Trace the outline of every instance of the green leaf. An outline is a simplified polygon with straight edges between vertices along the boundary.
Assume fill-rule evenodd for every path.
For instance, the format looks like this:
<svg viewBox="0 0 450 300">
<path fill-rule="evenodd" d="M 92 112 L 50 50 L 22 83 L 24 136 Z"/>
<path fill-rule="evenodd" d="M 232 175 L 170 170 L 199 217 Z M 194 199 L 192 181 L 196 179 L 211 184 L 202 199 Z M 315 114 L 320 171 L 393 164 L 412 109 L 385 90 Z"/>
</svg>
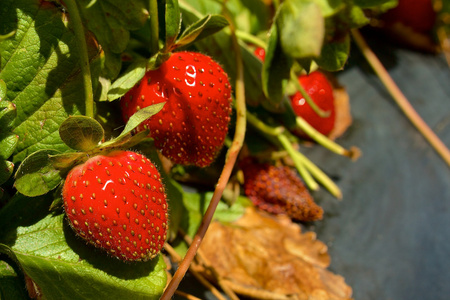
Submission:
<svg viewBox="0 0 450 300">
<path fill-rule="evenodd" d="M 13 157 L 13 162 L 22 161 L 28 155 L 40 149 L 55 149 L 62 152 L 67 151 L 68 147 L 60 139 L 58 130 L 61 123 L 70 115 L 79 115 L 84 113 L 84 90 L 75 36 L 64 22 L 65 18 L 60 8 L 50 2 L 33 0 L 2 0 L 2 9 L 0 9 L 0 28 L 10 31 L 17 30 L 13 37 L 0 43 L 1 69 L 0 78 L 7 82 L 7 98 L 16 105 L 17 113 L 13 126 L 13 132 L 19 136 L 19 142 Z M 97 80 L 100 64 L 100 50 L 93 40 L 88 40 L 88 49 L 94 84 Z"/>
<path fill-rule="evenodd" d="M 36 282 L 46 299 L 66 299 L 69 294 L 71 299 L 159 299 L 165 286 L 166 281 L 165 264 L 161 255 L 149 262 L 125 263 L 89 246 L 81 239 L 75 236 L 71 228 L 64 220 L 64 215 L 53 216 L 49 215 L 40 221 L 30 226 L 17 228 L 15 239 L 12 246 L 1 246 L 0 251 L 11 255 L 11 250 L 24 272 Z"/>
<path fill-rule="evenodd" d="M 183 229 L 189 236 L 193 237 L 197 231 L 199 227 L 213 195 L 213 192 L 199 193 L 194 193 L 184 192 L 183 201 L 187 211 L 182 221 L 181 225 Z M 221 222 L 232 222 L 236 220 L 244 214 L 246 208 L 250 203 L 247 197 L 238 197 L 237 201 L 230 207 L 222 201 L 220 201 L 214 214 L 214 220 L 217 220 Z"/>
<path fill-rule="evenodd" d="M 99 122 L 92 118 L 84 116 L 69 116 L 61 125 L 59 129 L 59 133 L 61 138 L 66 145 L 73 149 L 83 151 L 88 151 L 96 147 L 103 140 L 104 136 L 104 131 L 102 127 Z"/>
<path fill-rule="evenodd" d="M 165 44 L 167 49 L 169 49 L 176 39 L 180 32 L 181 26 L 181 13 L 179 7 L 178 0 L 166 0 L 165 19 L 165 39 L 166 37 Z"/>
<path fill-rule="evenodd" d="M 20 271 L 12 260 L 8 258 L 8 261 L 0 260 L 0 299 L 28 300 L 29 298 L 27 292 L 25 288 L 25 283 L 21 275 Z"/>
<path fill-rule="evenodd" d="M 276 21 L 279 28 L 280 40 L 283 51 L 289 56 L 297 59 L 302 58 L 319 56 L 324 39 L 325 27 L 324 19 L 322 15 L 320 7 L 312 0 L 286 0 L 280 7 Z"/>
<path fill-rule="evenodd" d="M 263 64 L 262 78 L 263 90 L 267 98 L 272 105 L 278 106 L 282 101 L 284 94 L 284 82 L 289 79 L 290 69 L 292 65 L 292 60 L 282 51 L 279 36 L 279 29 L 277 23 L 273 23 L 272 27 L 269 34 L 269 38 L 264 65 Z"/>
<path fill-rule="evenodd" d="M 124 95 L 132 88 L 144 77 L 147 67 L 147 60 L 137 60 L 127 68 L 127 69 L 118 79 L 114 81 L 109 90 L 106 98 L 110 101 L 116 100 Z"/>
<path fill-rule="evenodd" d="M 383 5 L 389 3 L 394 3 L 398 1 L 396 0 L 353 0 L 354 4 L 362 8 L 368 8 Z"/>
<path fill-rule="evenodd" d="M 12 124 L 17 115 L 17 112 L 15 104 L 11 102 L 7 101 L 0 101 L 0 127 L 3 130 L 12 126 Z"/>
<path fill-rule="evenodd" d="M 320 7 L 322 14 L 325 18 L 335 14 L 341 9 L 345 6 L 345 0 L 315 0 L 314 2 Z"/>
<path fill-rule="evenodd" d="M 6 88 L 6 83 L 2 80 L 0 78 L 0 101 L 1 101 L 5 100 L 6 96 L 7 86 Z"/>
<path fill-rule="evenodd" d="M 218 15 L 208 15 L 188 26 L 182 34 L 173 47 L 174 48 L 185 46 L 195 42 L 213 34 L 219 31 L 225 27 L 229 25 L 229 24 L 225 17 Z"/>
<path fill-rule="evenodd" d="M 149 16 L 146 6 L 147 1 L 141 0 L 128 1 L 118 0 L 79 0 L 78 3 L 82 17 L 87 27 L 95 36 L 105 52 L 106 58 L 106 65 L 107 71 L 105 75 L 110 79 L 114 79 L 121 64 L 120 55 L 127 47 L 130 37 L 130 30 L 136 30 L 142 27 L 145 23 Z"/>
<path fill-rule="evenodd" d="M 49 159 L 49 155 L 55 155 L 57 151 L 49 149 L 37 151 L 27 157 L 20 165 L 15 175 L 16 180 L 14 185 L 18 191 L 24 195 L 31 197 L 39 196 L 45 194 L 57 186 L 62 180 L 60 173 L 53 165 Z"/>
<path fill-rule="evenodd" d="M 15 149 L 17 145 L 19 137 L 15 134 L 11 133 L 1 133 L 0 136 L 0 159 L 6 159 L 10 157 Z"/>
<path fill-rule="evenodd" d="M 14 165 L 12 162 L 0 159 L 0 184 L 2 184 L 8 180 L 11 176 L 14 170 Z"/>
<path fill-rule="evenodd" d="M 232 17 L 234 22 L 233 22 L 237 29 L 254 35 L 256 36 L 260 33 L 264 33 L 270 28 L 271 18 L 272 12 L 271 11 L 272 7 L 260 0 L 226 0 L 226 6 L 230 13 L 230 17 Z"/>
<path fill-rule="evenodd" d="M 322 69 L 333 72 L 343 69 L 346 62 L 347 62 L 350 51 L 350 37 L 348 34 L 343 40 L 343 41 L 328 43 L 323 46 L 321 54 L 315 61 Z"/>
</svg>

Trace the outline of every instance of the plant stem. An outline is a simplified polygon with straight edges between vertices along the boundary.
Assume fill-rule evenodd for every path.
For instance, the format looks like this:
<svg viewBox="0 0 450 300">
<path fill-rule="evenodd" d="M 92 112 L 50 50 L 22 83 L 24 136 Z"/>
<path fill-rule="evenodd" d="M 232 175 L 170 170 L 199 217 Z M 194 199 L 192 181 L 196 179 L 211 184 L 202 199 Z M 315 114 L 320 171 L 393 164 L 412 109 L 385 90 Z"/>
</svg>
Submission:
<svg viewBox="0 0 450 300">
<path fill-rule="evenodd" d="M 64 2 L 66 5 L 70 18 L 70 22 L 73 28 L 77 42 L 77 45 L 80 58 L 80 64 L 83 78 L 85 99 L 85 116 L 93 118 L 94 116 L 94 106 L 93 91 L 92 82 L 89 59 L 88 55 L 86 39 L 82 22 L 81 18 L 77 4 L 75 0 L 65 0 Z"/>
<path fill-rule="evenodd" d="M 334 196 L 340 200 L 342 197 L 342 193 L 338 186 L 322 171 L 312 162 L 300 152 L 295 150 L 284 131 L 284 127 L 272 127 L 265 124 L 255 116 L 248 112 L 247 113 L 247 118 L 248 122 L 261 132 L 264 133 L 266 138 L 270 141 L 274 143 L 269 137 L 275 137 L 292 159 L 296 168 L 305 182 L 311 190 L 317 190 L 318 186 L 315 180 L 316 179 Z"/>
<path fill-rule="evenodd" d="M 316 179 L 334 196 L 338 199 L 342 199 L 342 193 L 338 186 L 318 167 L 316 165 L 300 152 L 296 151 L 295 154 L 297 156 L 296 159 L 300 160 L 302 163 L 315 179 Z"/>
<path fill-rule="evenodd" d="M 385 86 L 397 104 L 406 116 L 448 165 L 450 168 L 450 151 L 446 146 L 424 121 L 414 109 L 408 100 L 401 91 L 390 76 L 389 74 L 375 54 L 370 48 L 359 31 L 354 29 L 352 30 L 352 34 L 356 43 L 364 56 Z"/>
<path fill-rule="evenodd" d="M 283 134 L 277 136 L 278 140 L 292 159 L 297 170 L 307 186 L 312 190 L 318 190 L 319 186 L 317 182 L 316 182 L 308 171 L 305 166 L 299 158 L 298 160 L 298 154 L 297 156 L 298 151 L 295 150 L 292 145 L 288 138 L 284 135 Z"/>
<path fill-rule="evenodd" d="M 361 153 L 358 147 L 353 147 L 349 149 L 346 149 L 340 145 L 331 140 L 327 137 L 319 132 L 302 118 L 297 116 L 296 121 L 297 126 L 316 142 L 329 150 L 337 154 L 341 155 L 346 156 L 354 160 L 358 159 Z"/>
<path fill-rule="evenodd" d="M 150 16 L 151 40 L 151 46 L 150 44 L 151 49 L 150 49 L 152 54 L 154 54 L 158 52 L 159 48 L 159 28 L 158 7 L 158 1 L 156 0 L 150 0 L 149 3 Z"/>
<path fill-rule="evenodd" d="M 177 270 L 162 295 L 161 300 L 169 300 L 174 293 L 189 267 L 195 255 L 212 220 L 215 211 L 225 189 L 241 148 L 244 142 L 246 127 L 246 113 L 245 90 L 243 75 L 243 64 L 239 46 L 234 32 L 234 26 L 230 20 L 230 26 L 232 34 L 233 47 L 236 58 L 236 74 L 237 74 L 235 90 L 236 104 L 236 129 L 233 141 L 231 147 L 228 149 L 226 161 L 220 177 L 218 181 L 210 203 L 204 216 L 201 224 L 183 260 L 179 265 Z"/>
<path fill-rule="evenodd" d="M 250 44 L 256 45 L 257 47 L 266 48 L 267 44 L 264 41 L 257 37 L 244 31 L 238 30 L 236 30 L 236 36 L 242 40 Z"/>
</svg>

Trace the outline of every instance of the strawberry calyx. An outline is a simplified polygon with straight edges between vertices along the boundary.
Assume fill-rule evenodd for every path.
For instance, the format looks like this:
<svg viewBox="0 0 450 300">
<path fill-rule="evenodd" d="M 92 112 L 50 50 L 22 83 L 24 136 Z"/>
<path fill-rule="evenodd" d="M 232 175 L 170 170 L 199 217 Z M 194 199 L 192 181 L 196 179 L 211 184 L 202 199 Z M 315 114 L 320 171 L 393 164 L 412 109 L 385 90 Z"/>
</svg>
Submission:
<svg viewBox="0 0 450 300">
<path fill-rule="evenodd" d="M 72 116 L 68 118 L 61 124 L 59 132 L 62 140 L 68 147 L 78 151 L 62 153 L 52 149 L 39 150 L 29 155 L 20 165 L 15 175 L 15 187 L 21 193 L 27 196 L 33 197 L 43 195 L 57 187 L 64 179 L 66 174 L 75 166 L 83 163 L 93 156 L 103 154 L 107 154 L 116 150 L 123 150 L 131 148 L 147 138 L 147 132 L 144 131 L 138 134 L 133 134 L 133 130 L 143 122 L 161 110 L 165 103 L 160 103 L 145 108 L 136 113 L 130 118 L 121 134 L 112 140 L 104 142 L 104 131 L 101 125 L 93 118 L 82 116 Z"/>
</svg>

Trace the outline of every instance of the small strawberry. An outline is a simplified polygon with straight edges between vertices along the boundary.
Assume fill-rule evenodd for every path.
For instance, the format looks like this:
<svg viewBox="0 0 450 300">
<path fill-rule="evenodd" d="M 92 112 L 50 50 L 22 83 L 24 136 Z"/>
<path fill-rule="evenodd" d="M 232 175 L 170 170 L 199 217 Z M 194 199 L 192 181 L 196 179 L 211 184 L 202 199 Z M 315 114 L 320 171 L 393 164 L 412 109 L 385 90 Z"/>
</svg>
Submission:
<svg viewBox="0 0 450 300">
<path fill-rule="evenodd" d="M 104 249 L 110 254 L 120 259 L 128 261 L 146 261 L 156 256 L 164 245 L 168 224 L 168 208 L 165 191 L 158 171 L 150 161 L 142 155 L 129 151 L 115 151 L 105 155 L 98 155 L 91 158 L 81 165 L 77 166 L 70 171 L 63 186 L 63 195 L 64 207 L 71 226 L 79 236 L 95 246 Z"/>
<path fill-rule="evenodd" d="M 326 112 L 329 111 L 330 115 L 327 117 L 322 117 L 317 114 L 306 101 L 300 92 L 297 92 L 290 96 L 292 107 L 297 116 L 301 116 L 307 122 L 318 131 L 324 135 L 328 135 L 334 127 L 336 115 L 334 101 L 333 88 L 324 74 L 318 71 L 314 71 L 308 75 L 302 75 L 298 77 L 299 82 L 311 98 L 317 105 L 321 109 Z"/>
<path fill-rule="evenodd" d="M 308 191 L 301 180 L 293 170 L 286 166 L 279 167 L 268 164 L 258 163 L 246 157 L 240 165 L 244 175 L 244 192 L 255 205 L 262 209 L 275 214 L 286 214 L 293 219 L 304 221 L 313 221 L 321 219 L 323 214 L 323 209 L 315 203 Z"/>
<path fill-rule="evenodd" d="M 398 23 L 410 28 L 416 32 L 421 33 L 429 33 L 434 27 L 436 23 L 437 18 L 437 14 L 433 7 L 433 0 L 399 0 L 398 5 L 394 8 L 388 11 L 383 15 L 383 19 L 387 26 L 391 26 Z"/>
<path fill-rule="evenodd" d="M 254 51 L 255 56 L 260 59 L 260 60 L 264 62 L 266 53 L 265 54 L 265 49 L 261 47 L 257 47 Z"/>
<path fill-rule="evenodd" d="M 150 105 L 167 101 L 163 109 L 143 124 L 137 130 L 150 129 L 150 136 L 154 138 L 156 147 L 167 157 L 175 163 L 186 165 L 193 165 L 204 167 L 210 165 L 222 147 L 227 133 L 231 110 L 231 87 L 227 75 L 219 65 L 209 57 L 200 53 L 188 52 L 175 53 L 156 70 L 148 71 L 140 83 L 130 90 L 121 100 L 122 115 L 125 122 L 139 109 Z"/>
</svg>

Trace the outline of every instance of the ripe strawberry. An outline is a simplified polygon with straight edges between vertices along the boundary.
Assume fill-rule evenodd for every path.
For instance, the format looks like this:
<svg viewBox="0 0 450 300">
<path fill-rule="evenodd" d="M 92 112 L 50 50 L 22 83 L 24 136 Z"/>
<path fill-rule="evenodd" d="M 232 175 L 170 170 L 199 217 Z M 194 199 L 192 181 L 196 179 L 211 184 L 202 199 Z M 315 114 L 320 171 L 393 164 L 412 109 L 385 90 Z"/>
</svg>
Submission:
<svg viewBox="0 0 450 300">
<path fill-rule="evenodd" d="M 70 223 L 75 232 L 91 244 L 105 250 L 110 254 L 120 259 L 130 261 L 145 261 L 156 256 L 164 245 L 168 224 L 168 208 L 164 186 L 161 181 L 160 174 L 152 163 L 142 155 L 129 151 L 115 151 L 105 155 L 98 155 L 91 158 L 81 165 L 77 166 L 70 171 L 64 184 L 62 192 L 65 210 Z"/>
<path fill-rule="evenodd" d="M 383 15 L 383 19 L 386 23 L 386 25 L 391 26 L 396 23 L 400 23 L 407 27 L 408 27 L 419 33 L 427 33 L 431 31 L 435 25 L 437 19 L 437 15 L 435 9 L 434 11 L 432 0 L 399 0 L 398 5 L 394 8 L 388 11 Z"/>
<path fill-rule="evenodd" d="M 328 135 L 334 127 L 336 115 L 334 101 L 333 89 L 331 85 L 324 74 L 318 71 L 314 71 L 308 75 L 302 75 L 298 77 L 299 82 L 311 98 L 317 105 L 320 108 L 324 111 L 329 111 L 330 115 L 324 118 L 318 115 L 305 100 L 301 93 L 297 92 L 290 96 L 292 106 L 295 113 L 302 118 L 318 131 L 324 135 Z M 304 135 L 301 132 L 300 135 Z"/>
<path fill-rule="evenodd" d="M 175 163 L 187 165 L 191 164 L 202 167 L 208 166 L 214 159 L 223 145 L 228 129 L 231 111 L 231 87 L 227 75 L 219 65 L 209 57 L 200 53 L 188 52 L 175 53 L 156 70 L 147 72 L 141 82 L 128 92 L 121 100 L 122 117 L 126 121 L 139 109 L 150 105 L 167 101 L 163 109 L 137 129 L 149 128 L 150 136 L 154 138 L 156 147 L 167 157 Z"/>
<path fill-rule="evenodd" d="M 301 180 L 293 170 L 286 166 L 278 167 L 268 164 L 257 163 L 250 159 L 246 158 L 240 165 L 244 175 L 244 192 L 255 205 L 262 209 L 275 214 L 286 214 L 293 219 L 304 221 L 313 221 L 321 219 L 323 214 L 323 209 L 316 204 Z"/>
<path fill-rule="evenodd" d="M 261 47 L 257 47 L 254 51 L 255 56 L 259 58 L 260 60 L 264 62 L 266 53 L 265 54 L 265 49 Z"/>
</svg>

